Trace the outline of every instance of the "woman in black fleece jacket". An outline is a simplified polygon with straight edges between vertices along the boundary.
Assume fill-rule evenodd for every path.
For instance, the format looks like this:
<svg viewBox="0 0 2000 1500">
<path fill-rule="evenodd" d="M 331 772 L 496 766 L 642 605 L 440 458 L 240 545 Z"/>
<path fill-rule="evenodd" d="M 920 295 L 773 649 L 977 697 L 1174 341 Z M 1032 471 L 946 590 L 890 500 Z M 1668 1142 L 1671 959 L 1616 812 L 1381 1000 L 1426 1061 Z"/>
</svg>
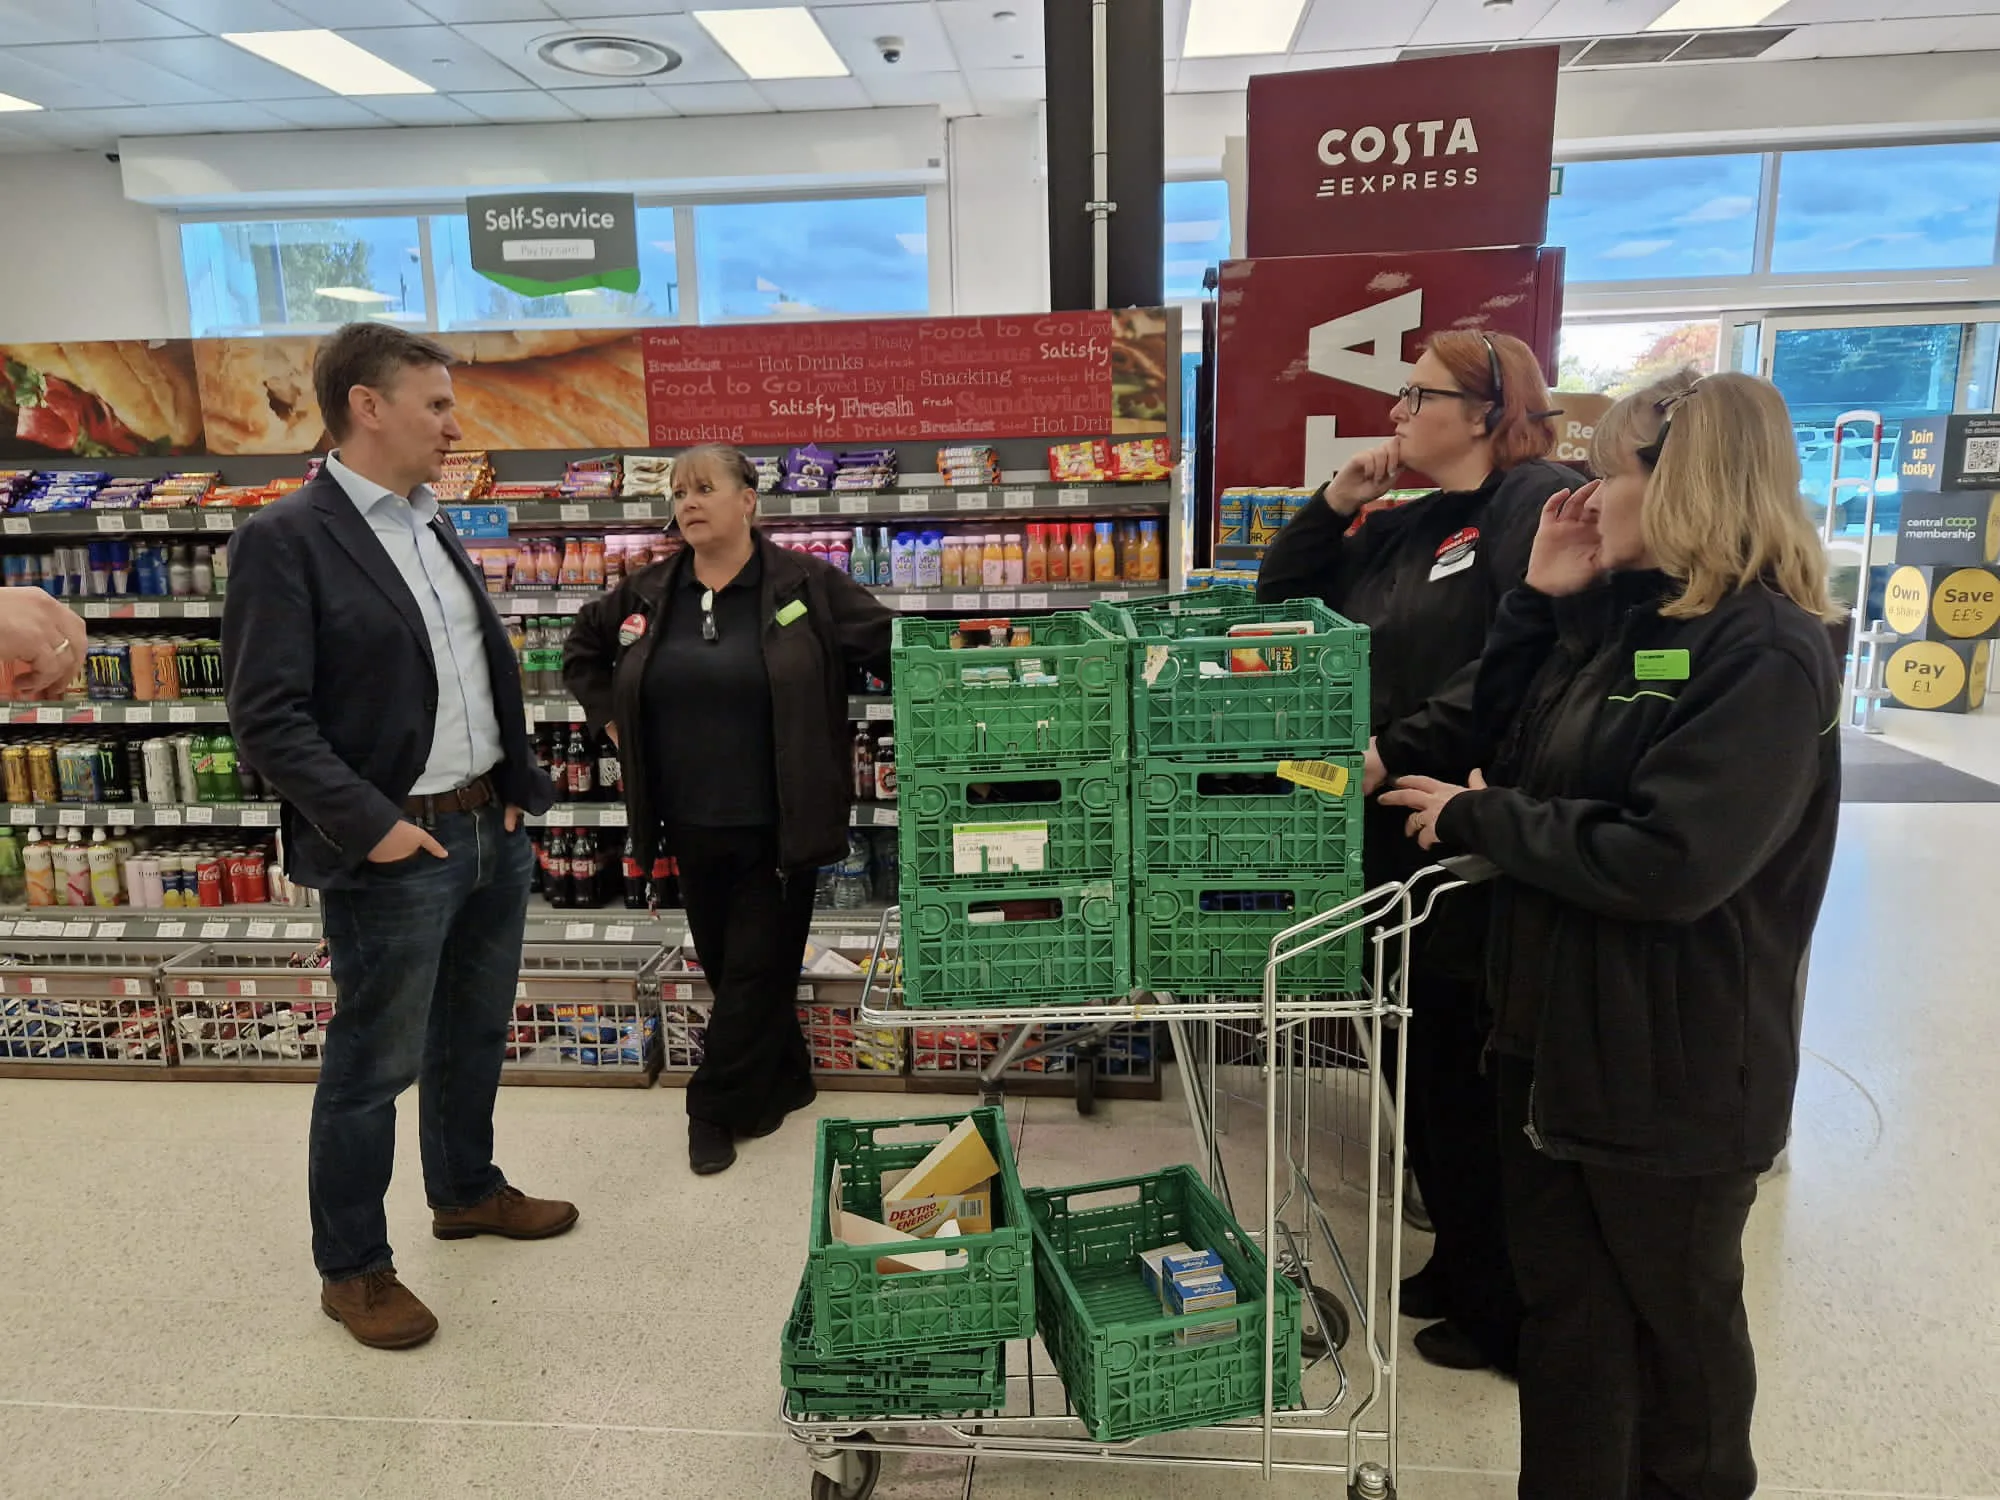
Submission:
<svg viewBox="0 0 2000 1500">
<path fill-rule="evenodd" d="M 1351 459 L 1273 541 L 1260 572 L 1257 596 L 1267 602 L 1312 596 L 1371 629 L 1371 734 L 1363 790 L 1372 799 L 1388 772 L 1447 770 L 1444 749 L 1458 742 L 1470 712 L 1474 667 L 1501 601 L 1522 579 L 1543 502 L 1582 477 L 1545 459 L 1556 439 L 1544 377 L 1529 346 L 1509 336 L 1456 331 L 1430 338 L 1393 413 L 1397 437 Z M 1457 1368 L 1514 1367 L 1520 1315 L 1502 1224 L 1494 1086 L 1482 1069 L 1479 939 L 1487 921 L 1484 894 L 1473 890 L 1448 897 L 1414 942 L 1405 1116 L 1409 1159 L 1436 1234 L 1429 1262 L 1399 1288 L 1399 1307 L 1406 1316 L 1440 1320 L 1416 1334 L 1416 1348 L 1427 1360 Z M 1406 878 L 1426 861 L 1401 836 L 1402 817 L 1368 803 L 1363 857 L 1370 885 Z M 1404 505 L 1368 511 L 1406 468 L 1438 484 L 1438 491 Z"/>
<path fill-rule="evenodd" d="M 1755 1373 L 1743 1297 L 1742 1234 L 1758 1180 L 1785 1142 L 1800 1057 L 1796 989 L 1832 861 L 1839 803 L 1838 671 L 1828 639 L 1824 555 L 1803 511 L 1790 414 L 1772 386 L 1747 376 L 1680 374 L 1618 404 L 1597 428 L 1592 460 L 1605 480 L 1545 506 L 1525 585 L 1508 598 L 1479 671 L 1472 725 L 1454 757 L 1486 766 L 1466 787 L 1410 776 L 1381 800 L 1403 808 L 1421 845 L 1483 855 L 1498 866 L 1487 967 L 1501 1099 L 1503 1180 L 1511 1250 L 1526 1308 L 1520 1364 L 1523 1500 L 1744 1500 L 1757 1489 L 1750 1440 Z"/>
</svg>

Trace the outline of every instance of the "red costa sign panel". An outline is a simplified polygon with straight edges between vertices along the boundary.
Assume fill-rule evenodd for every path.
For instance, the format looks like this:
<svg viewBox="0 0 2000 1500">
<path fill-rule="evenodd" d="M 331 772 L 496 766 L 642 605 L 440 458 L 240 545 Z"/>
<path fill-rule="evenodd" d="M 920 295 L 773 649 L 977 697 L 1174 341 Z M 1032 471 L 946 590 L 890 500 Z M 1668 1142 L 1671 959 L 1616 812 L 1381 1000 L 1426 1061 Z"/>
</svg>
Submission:
<svg viewBox="0 0 2000 1500">
<path fill-rule="evenodd" d="M 1537 47 L 1309 72 L 1256 74 L 1249 83 L 1247 253 L 1254 258 L 1541 244 L 1546 231 L 1556 94 L 1557 48 Z"/>
<path fill-rule="evenodd" d="M 1449 328 L 1513 334 L 1527 342 L 1547 369 L 1551 366 L 1560 311 L 1561 251 L 1519 249 L 1228 261 L 1221 267 L 1215 488 L 1317 486 L 1349 455 L 1393 433 L 1389 414 L 1428 333 Z"/>
<path fill-rule="evenodd" d="M 663 328 L 643 333 L 643 354 L 651 444 L 666 447 L 709 441 L 755 444 L 1077 436 L 1166 431 L 1168 315 L 1157 308 L 1007 317 L 916 318 L 760 326 Z"/>
</svg>

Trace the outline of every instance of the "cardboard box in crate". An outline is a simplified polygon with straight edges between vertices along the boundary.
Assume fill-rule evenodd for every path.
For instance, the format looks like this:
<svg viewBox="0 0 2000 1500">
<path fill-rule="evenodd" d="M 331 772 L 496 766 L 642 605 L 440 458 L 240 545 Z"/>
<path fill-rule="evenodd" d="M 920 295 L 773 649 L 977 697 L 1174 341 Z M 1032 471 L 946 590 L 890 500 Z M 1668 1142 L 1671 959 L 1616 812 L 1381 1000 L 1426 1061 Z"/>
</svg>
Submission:
<svg viewBox="0 0 2000 1500">
<path fill-rule="evenodd" d="M 1260 995 L 1271 942 L 1280 932 L 1360 895 L 1364 887 L 1358 876 L 1319 874 L 1280 879 L 1256 875 L 1149 876 L 1135 883 L 1133 918 L 1134 978 L 1140 988 L 1190 995 Z M 1349 993 L 1360 988 L 1363 936 L 1357 929 L 1285 965 L 1280 972 L 1280 991 L 1287 994 Z"/>
<path fill-rule="evenodd" d="M 1039 1330 L 1078 1414 L 1096 1441 L 1119 1441 L 1261 1414 L 1264 1396 L 1265 1258 L 1190 1166 L 1177 1166 L 1157 1175 L 1025 1193 L 1034 1232 Z M 1219 1255 L 1238 1293 L 1237 1306 L 1176 1316 L 1165 1313 L 1143 1277 L 1141 1253 L 1178 1242 Z M 1301 1400 L 1300 1292 L 1282 1275 L 1276 1279 L 1272 1371 L 1274 1410 L 1296 1408 Z"/>
<path fill-rule="evenodd" d="M 998 1108 L 903 1119 L 820 1121 L 814 1169 L 813 1206 L 805 1280 L 811 1316 L 809 1351 L 818 1358 L 846 1360 L 975 1349 L 1031 1335 L 1035 1326 L 1035 1285 L 1029 1223 L 1004 1118 Z M 843 1210 L 880 1222 L 882 1173 L 911 1169 L 968 1113 L 1000 1169 L 993 1193 L 993 1230 L 947 1242 L 963 1262 L 941 1270 L 887 1273 L 876 1270 L 881 1246 L 835 1244 L 829 1218 L 831 1177 L 836 1163 L 843 1169 Z"/>
<path fill-rule="evenodd" d="M 1152 759 L 1141 762 L 1133 774 L 1133 875 L 1253 872 L 1284 876 L 1318 872 L 1362 878 L 1362 757 L 1351 755 L 1302 763 L 1276 759 Z"/>
<path fill-rule="evenodd" d="M 907 616 L 895 619 L 891 674 L 898 774 L 904 779 L 926 769 L 957 771 L 1008 769 L 1017 766 L 1121 762 L 1127 753 L 1129 712 L 1126 644 L 1103 624 L 1082 613 L 1063 613 L 1022 620 L 1034 639 L 1030 646 L 953 649 L 955 623 Z"/>
<path fill-rule="evenodd" d="M 158 966 L 187 950 L 187 945 L 146 946 L 114 942 L 55 942 L 43 940 L 9 940 L 0 945 L 0 1062 L 52 1065 L 114 1064 L 163 1069 L 172 1058 L 171 1024 L 157 993 Z"/>
<path fill-rule="evenodd" d="M 1370 727 L 1368 629 L 1343 619 L 1314 599 L 1258 606 L 1199 592 L 1130 604 L 1094 606 L 1093 613 L 1131 643 L 1132 739 L 1136 758 L 1267 754 L 1275 758 L 1362 754 Z M 1228 632 L 1298 622 L 1313 626 L 1309 634 L 1234 637 Z"/>
</svg>

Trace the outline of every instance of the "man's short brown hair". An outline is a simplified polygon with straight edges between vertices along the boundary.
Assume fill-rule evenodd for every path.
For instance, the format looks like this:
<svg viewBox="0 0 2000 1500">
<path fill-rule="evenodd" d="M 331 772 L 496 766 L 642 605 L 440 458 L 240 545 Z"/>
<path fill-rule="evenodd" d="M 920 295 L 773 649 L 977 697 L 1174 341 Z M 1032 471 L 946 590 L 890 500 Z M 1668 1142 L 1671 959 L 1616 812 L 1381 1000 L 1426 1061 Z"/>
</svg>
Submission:
<svg viewBox="0 0 2000 1500">
<path fill-rule="evenodd" d="M 361 321 L 344 325 L 323 340 L 315 356 L 313 370 L 315 393 L 328 434 L 337 442 L 345 439 L 350 424 L 349 399 L 355 386 L 380 388 L 406 367 L 454 364 L 454 357 L 442 344 L 387 322 Z"/>
</svg>

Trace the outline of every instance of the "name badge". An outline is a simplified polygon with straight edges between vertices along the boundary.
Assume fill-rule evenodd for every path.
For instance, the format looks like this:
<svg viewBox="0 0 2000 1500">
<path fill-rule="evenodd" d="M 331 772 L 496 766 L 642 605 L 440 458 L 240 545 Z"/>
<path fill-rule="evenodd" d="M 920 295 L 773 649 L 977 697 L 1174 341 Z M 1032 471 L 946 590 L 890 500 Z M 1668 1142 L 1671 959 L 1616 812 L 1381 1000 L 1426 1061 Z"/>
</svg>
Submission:
<svg viewBox="0 0 2000 1500">
<path fill-rule="evenodd" d="M 1687 649 L 1641 650 L 1634 653 L 1633 675 L 1637 681 L 1687 681 L 1690 676 L 1690 657 Z"/>
</svg>

